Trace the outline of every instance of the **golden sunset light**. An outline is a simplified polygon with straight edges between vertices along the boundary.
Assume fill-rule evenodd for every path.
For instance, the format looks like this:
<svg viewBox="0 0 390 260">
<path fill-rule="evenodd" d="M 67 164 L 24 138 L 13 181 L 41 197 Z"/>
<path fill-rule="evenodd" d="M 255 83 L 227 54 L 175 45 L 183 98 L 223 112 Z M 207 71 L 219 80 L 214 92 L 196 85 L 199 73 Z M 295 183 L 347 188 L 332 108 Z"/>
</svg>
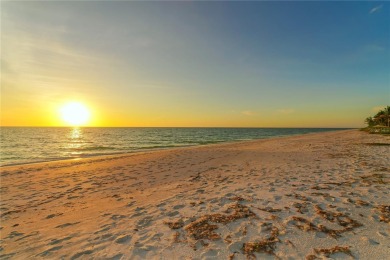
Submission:
<svg viewBox="0 0 390 260">
<path fill-rule="evenodd" d="M 90 119 L 90 112 L 88 108 L 84 105 L 81 103 L 75 102 L 71 102 L 66 104 L 60 109 L 60 111 L 61 117 L 64 122 L 72 126 L 79 126 L 84 125 L 88 123 Z"/>
<path fill-rule="evenodd" d="M 390 3 L 385 1 L 199 1 L 109 1 L 1 0 L 0 123 L 0 157 L 1 235 L 0 258 L 9 259 L 235 259 L 332 259 L 389 260 L 390 214 Z"/>
</svg>

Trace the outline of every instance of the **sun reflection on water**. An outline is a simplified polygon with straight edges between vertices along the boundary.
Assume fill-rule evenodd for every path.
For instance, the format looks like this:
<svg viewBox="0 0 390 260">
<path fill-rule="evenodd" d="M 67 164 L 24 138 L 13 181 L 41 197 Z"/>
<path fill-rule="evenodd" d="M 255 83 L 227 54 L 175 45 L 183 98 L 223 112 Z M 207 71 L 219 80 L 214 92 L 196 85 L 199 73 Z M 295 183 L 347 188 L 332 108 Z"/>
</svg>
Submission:
<svg viewBox="0 0 390 260">
<path fill-rule="evenodd" d="M 70 140 L 69 139 L 67 150 L 70 150 L 69 154 L 72 156 L 76 156 L 82 154 L 82 149 L 85 145 L 85 143 L 83 140 L 83 133 L 82 128 L 78 127 L 73 127 L 75 128 L 71 128 L 68 137 Z"/>
<path fill-rule="evenodd" d="M 77 127 L 75 127 L 71 129 L 70 136 L 71 139 L 80 139 L 82 136 L 82 132 L 81 128 Z"/>
</svg>

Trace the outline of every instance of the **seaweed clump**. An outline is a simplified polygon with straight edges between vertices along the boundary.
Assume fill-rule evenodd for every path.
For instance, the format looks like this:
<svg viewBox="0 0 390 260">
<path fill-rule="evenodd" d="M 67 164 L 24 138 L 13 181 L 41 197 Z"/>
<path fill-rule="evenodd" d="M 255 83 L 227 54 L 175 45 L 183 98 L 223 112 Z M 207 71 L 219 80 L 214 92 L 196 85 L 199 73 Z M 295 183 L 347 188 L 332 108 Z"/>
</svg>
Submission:
<svg viewBox="0 0 390 260">
<path fill-rule="evenodd" d="M 375 208 L 382 214 L 379 217 L 379 218 L 381 222 L 390 223 L 390 205 L 381 205 Z"/>
<path fill-rule="evenodd" d="M 182 219 L 177 220 L 179 221 L 171 221 L 173 222 L 168 221 L 164 221 L 164 225 L 165 224 L 169 226 L 169 228 L 174 229 L 178 229 L 184 226 L 184 223 Z"/>
<path fill-rule="evenodd" d="M 328 228 L 320 224 L 316 225 L 310 221 L 302 217 L 294 216 L 291 218 L 295 222 L 291 223 L 301 230 L 306 231 L 311 231 L 322 232 L 334 238 L 338 238 L 343 233 L 354 229 L 362 226 L 362 224 L 346 215 L 342 213 L 337 213 L 324 210 L 316 204 L 315 210 L 318 215 L 327 220 L 334 223 L 336 222 L 344 228 L 337 230 Z"/>
<path fill-rule="evenodd" d="M 315 209 L 316 213 L 325 219 L 331 222 L 335 222 L 337 221 L 340 226 L 345 227 L 342 229 L 337 231 L 338 233 L 342 233 L 353 230 L 355 228 L 363 226 L 362 224 L 346 215 L 342 213 L 337 213 L 323 210 L 322 208 L 317 205 L 316 204 Z"/>
<path fill-rule="evenodd" d="M 257 208 L 260 210 L 265 211 L 270 213 L 279 212 L 283 210 L 281 209 L 273 208 L 269 207 L 265 207 L 267 208 Z"/>
<path fill-rule="evenodd" d="M 296 208 L 297 208 L 297 212 L 302 213 L 300 214 L 305 214 L 303 213 L 308 212 L 308 208 L 307 207 L 308 203 L 307 202 L 299 203 L 298 204 L 297 202 L 292 205 Z"/>
<path fill-rule="evenodd" d="M 347 245 L 347 247 L 338 246 L 334 246 L 336 247 L 328 248 L 321 248 L 319 249 L 315 248 L 314 251 L 318 254 L 322 254 L 328 257 L 333 254 L 336 253 L 340 253 L 338 252 L 344 253 L 353 257 L 352 253 Z"/>
<path fill-rule="evenodd" d="M 245 199 L 241 197 L 237 196 L 233 196 L 235 197 L 229 198 L 229 200 L 234 201 L 245 201 Z"/>
<path fill-rule="evenodd" d="M 199 219 L 191 223 L 185 227 L 186 231 L 191 235 L 197 240 L 202 239 L 217 240 L 221 238 L 218 234 L 213 231 L 219 228 L 218 227 L 217 225 L 208 223 L 210 221 L 209 220 L 208 216 L 204 216 Z"/>
<path fill-rule="evenodd" d="M 294 221 L 293 224 L 294 225 L 301 230 L 306 231 L 311 231 L 322 232 L 334 238 L 336 238 L 340 236 L 340 232 L 337 230 L 330 229 L 322 225 L 316 225 L 310 221 L 302 217 L 293 216 L 292 219 Z"/>
<path fill-rule="evenodd" d="M 228 207 L 227 213 L 233 211 L 232 214 L 226 215 L 228 214 L 220 214 L 220 213 L 205 215 L 187 225 L 185 229 L 191 236 L 197 240 L 202 239 L 217 240 L 221 238 L 218 234 L 213 231 L 219 228 L 218 226 L 209 222 L 215 223 L 219 223 L 226 224 L 235 221 L 239 219 L 251 217 L 256 217 L 255 213 L 254 213 L 246 206 L 237 203 Z"/>
<path fill-rule="evenodd" d="M 363 176 L 360 176 L 360 179 L 361 177 L 363 183 L 366 183 L 370 185 L 375 184 L 389 184 L 390 182 L 386 179 L 388 178 L 385 174 L 375 173 L 375 174 Z"/>
<path fill-rule="evenodd" d="M 242 250 L 249 260 L 250 259 L 256 259 L 256 257 L 253 253 L 266 253 L 271 255 L 275 255 L 276 243 L 280 241 L 278 237 L 279 233 L 279 229 L 277 227 L 273 227 L 271 231 L 271 233 L 269 237 L 264 239 L 252 242 L 244 243 L 242 249 Z"/>
</svg>

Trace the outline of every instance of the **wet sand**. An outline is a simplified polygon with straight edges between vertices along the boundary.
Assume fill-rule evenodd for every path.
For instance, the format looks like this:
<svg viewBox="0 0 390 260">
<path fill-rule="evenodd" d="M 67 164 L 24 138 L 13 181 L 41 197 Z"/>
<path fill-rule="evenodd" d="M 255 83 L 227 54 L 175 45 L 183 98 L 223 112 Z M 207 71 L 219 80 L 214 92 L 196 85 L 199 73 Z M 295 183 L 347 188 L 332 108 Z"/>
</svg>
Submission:
<svg viewBox="0 0 390 260">
<path fill-rule="evenodd" d="M 50 259 L 199 259 L 203 258 L 236 259 L 256 258 L 267 259 L 323 259 L 327 257 L 347 259 L 385 259 L 390 257 L 390 144 L 390 136 L 372 135 L 355 130 L 348 130 L 235 143 L 214 145 L 122 155 L 14 166 L 1 167 L 1 259 L 45 258 Z"/>
</svg>

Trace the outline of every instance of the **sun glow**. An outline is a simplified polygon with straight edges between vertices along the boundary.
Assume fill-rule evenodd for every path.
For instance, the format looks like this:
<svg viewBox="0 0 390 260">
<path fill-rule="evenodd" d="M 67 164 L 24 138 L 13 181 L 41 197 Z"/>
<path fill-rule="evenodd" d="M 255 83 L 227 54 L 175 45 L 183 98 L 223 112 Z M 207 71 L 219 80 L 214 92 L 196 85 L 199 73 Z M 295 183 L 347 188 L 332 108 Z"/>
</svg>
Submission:
<svg viewBox="0 0 390 260">
<path fill-rule="evenodd" d="M 72 126 L 79 126 L 84 125 L 89 122 L 90 117 L 90 113 L 86 106 L 81 103 L 76 102 L 72 102 L 64 105 L 60 110 L 61 116 L 63 121 Z"/>
</svg>

